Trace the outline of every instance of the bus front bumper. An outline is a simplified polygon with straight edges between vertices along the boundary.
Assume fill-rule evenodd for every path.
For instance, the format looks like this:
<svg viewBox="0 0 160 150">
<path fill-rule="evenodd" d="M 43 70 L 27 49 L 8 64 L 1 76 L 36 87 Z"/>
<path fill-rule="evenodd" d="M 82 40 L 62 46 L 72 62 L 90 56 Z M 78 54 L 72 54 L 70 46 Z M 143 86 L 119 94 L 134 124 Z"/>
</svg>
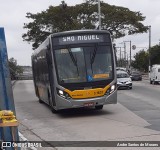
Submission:
<svg viewBox="0 0 160 150">
<path fill-rule="evenodd" d="M 116 89 L 113 93 L 108 96 L 105 95 L 105 96 L 95 98 L 83 99 L 66 99 L 57 95 L 56 104 L 56 110 L 64 109 L 73 108 L 88 107 L 92 107 L 100 105 L 111 104 L 116 104 L 117 102 L 117 91 Z"/>
</svg>

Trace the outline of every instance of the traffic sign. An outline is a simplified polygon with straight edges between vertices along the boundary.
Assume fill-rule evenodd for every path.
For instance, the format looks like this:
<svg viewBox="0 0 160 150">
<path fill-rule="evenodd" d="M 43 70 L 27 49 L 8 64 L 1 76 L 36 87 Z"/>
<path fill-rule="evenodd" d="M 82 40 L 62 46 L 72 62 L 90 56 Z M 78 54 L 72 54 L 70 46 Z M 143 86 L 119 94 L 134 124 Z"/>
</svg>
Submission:
<svg viewBox="0 0 160 150">
<path fill-rule="evenodd" d="M 136 49 L 136 45 L 132 45 L 132 50 L 135 50 Z"/>
</svg>

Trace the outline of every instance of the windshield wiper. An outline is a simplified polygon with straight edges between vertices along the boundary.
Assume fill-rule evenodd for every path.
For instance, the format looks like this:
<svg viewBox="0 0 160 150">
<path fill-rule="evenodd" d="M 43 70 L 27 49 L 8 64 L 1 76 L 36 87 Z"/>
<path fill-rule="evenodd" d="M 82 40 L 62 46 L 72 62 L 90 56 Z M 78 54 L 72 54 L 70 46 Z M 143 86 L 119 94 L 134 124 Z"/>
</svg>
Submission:
<svg viewBox="0 0 160 150">
<path fill-rule="evenodd" d="M 76 67 L 78 76 L 79 76 L 79 72 L 77 62 L 77 58 L 76 60 L 70 48 L 68 48 L 68 51 L 70 56 L 73 63 Z"/>
<path fill-rule="evenodd" d="M 97 45 L 95 45 L 94 51 L 92 56 L 92 58 L 90 54 L 90 61 L 92 73 L 93 75 L 93 71 L 92 66 L 94 62 L 97 51 Z"/>
</svg>

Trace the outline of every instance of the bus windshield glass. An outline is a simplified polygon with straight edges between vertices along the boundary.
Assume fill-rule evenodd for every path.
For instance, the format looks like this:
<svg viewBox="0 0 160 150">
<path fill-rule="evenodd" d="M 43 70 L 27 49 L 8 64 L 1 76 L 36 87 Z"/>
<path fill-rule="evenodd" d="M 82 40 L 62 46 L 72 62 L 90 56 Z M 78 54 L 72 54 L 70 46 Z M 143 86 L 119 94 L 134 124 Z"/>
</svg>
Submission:
<svg viewBox="0 0 160 150">
<path fill-rule="evenodd" d="M 113 77 L 113 63 L 111 51 L 111 47 L 110 46 L 102 45 L 97 45 L 93 44 L 93 46 L 90 46 L 74 47 L 62 49 L 56 49 L 55 52 L 55 58 L 58 78 L 60 83 L 74 83 L 89 82 L 100 81 L 110 79 L 114 78 Z"/>
</svg>

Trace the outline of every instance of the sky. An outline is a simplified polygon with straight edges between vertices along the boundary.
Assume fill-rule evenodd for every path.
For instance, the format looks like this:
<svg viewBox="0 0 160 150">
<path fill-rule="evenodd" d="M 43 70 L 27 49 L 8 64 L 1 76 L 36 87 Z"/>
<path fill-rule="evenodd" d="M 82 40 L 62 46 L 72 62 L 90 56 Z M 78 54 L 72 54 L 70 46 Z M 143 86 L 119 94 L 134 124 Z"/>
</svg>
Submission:
<svg viewBox="0 0 160 150">
<path fill-rule="evenodd" d="M 22 34 L 27 32 L 27 30 L 23 29 L 24 23 L 26 23 L 31 21 L 33 21 L 26 18 L 26 12 L 37 13 L 47 9 L 50 5 L 56 6 L 60 5 L 62 0 L 22 0 L 0 0 L 0 27 L 4 27 L 6 39 L 8 55 L 9 58 L 14 57 L 17 61 L 18 65 L 22 65 L 26 66 L 31 65 L 31 56 L 33 52 L 32 47 L 33 46 L 22 39 Z M 126 7 L 133 11 L 140 11 L 146 18 L 143 24 L 147 26 L 151 24 L 151 46 L 153 46 L 160 43 L 160 10 L 159 8 L 160 4 L 160 0 L 102 0 L 106 3 L 108 3 L 111 5 Z M 131 56 L 133 57 L 135 53 L 142 49 L 146 50 L 148 48 L 149 42 L 149 33 L 145 33 L 143 34 L 139 34 L 128 36 L 115 40 L 116 46 L 119 47 L 123 47 L 122 42 L 125 41 L 131 41 L 132 45 L 136 45 L 137 49 L 133 50 Z M 85 1 L 83 0 L 65 0 L 65 1 L 69 6 L 79 4 Z M 126 42 L 126 44 L 128 56 L 130 55 L 129 50 L 129 42 Z"/>
</svg>

